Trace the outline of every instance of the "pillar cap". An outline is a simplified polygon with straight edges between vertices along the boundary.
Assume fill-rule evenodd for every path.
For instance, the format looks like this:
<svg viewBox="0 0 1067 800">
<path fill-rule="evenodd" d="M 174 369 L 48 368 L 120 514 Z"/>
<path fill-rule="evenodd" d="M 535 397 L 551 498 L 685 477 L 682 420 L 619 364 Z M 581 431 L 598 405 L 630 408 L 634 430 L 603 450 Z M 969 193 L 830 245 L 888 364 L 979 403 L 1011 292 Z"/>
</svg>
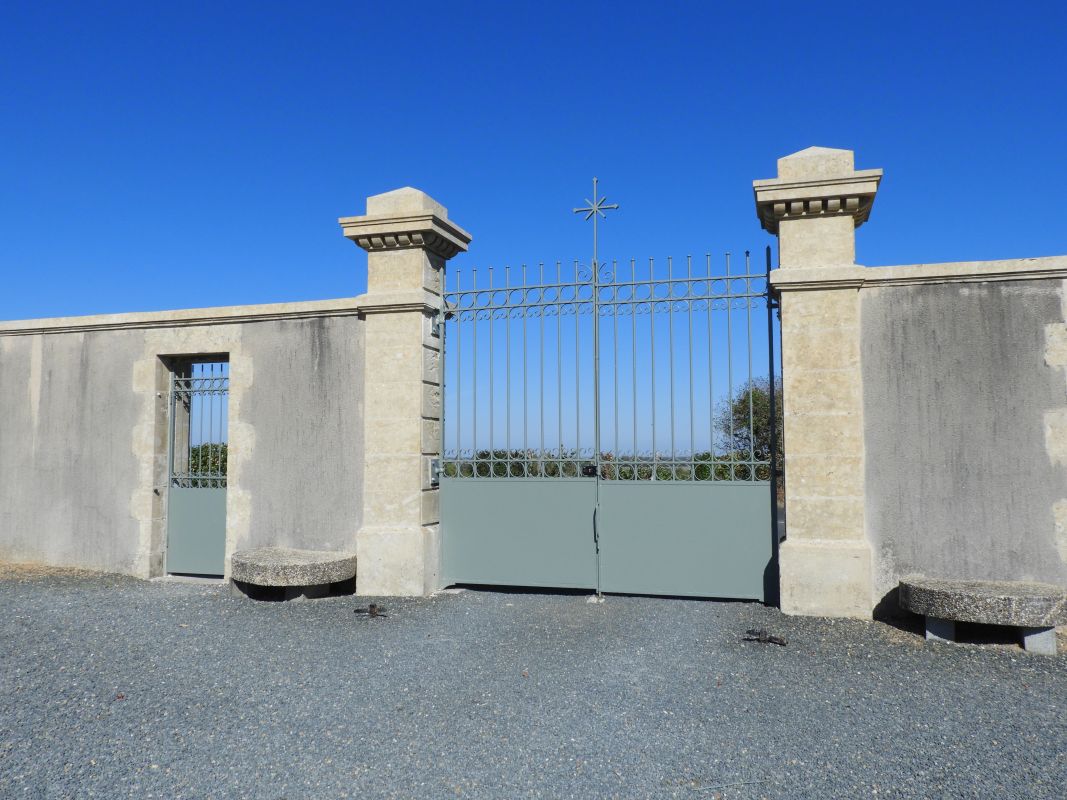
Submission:
<svg viewBox="0 0 1067 800">
<path fill-rule="evenodd" d="M 882 169 L 854 170 L 854 151 L 819 147 L 810 147 L 778 160 L 778 178 L 753 181 L 757 213 L 763 228 L 773 234 L 777 234 L 780 220 L 836 216 L 852 216 L 856 228 L 867 221 L 883 173 Z"/>
<path fill-rule="evenodd" d="M 367 215 L 344 217 L 338 219 L 344 235 L 368 252 L 410 249 L 424 249 L 446 260 L 467 249 L 472 238 L 470 234 L 448 219 L 446 208 L 422 191 L 410 187 L 406 187 L 367 198 Z"/>
</svg>

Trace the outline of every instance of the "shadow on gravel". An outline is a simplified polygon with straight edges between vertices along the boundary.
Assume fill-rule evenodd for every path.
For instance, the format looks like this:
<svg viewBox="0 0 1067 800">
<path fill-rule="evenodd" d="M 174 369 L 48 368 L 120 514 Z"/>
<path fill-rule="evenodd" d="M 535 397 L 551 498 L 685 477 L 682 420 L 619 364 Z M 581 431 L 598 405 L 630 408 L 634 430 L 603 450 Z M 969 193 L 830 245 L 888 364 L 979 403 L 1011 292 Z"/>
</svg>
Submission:
<svg viewBox="0 0 1067 800">
<path fill-rule="evenodd" d="M 265 586 L 242 582 L 232 581 L 231 594 L 261 602 L 283 602 L 295 600 L 315 599 L 331 597 L 342 597 L 355 595 L 355 578 L 318 587 L 291 587 Z M 300 595 L 300 588 L 318 589 L 314 594 Z"/>
<path fill-rule="evenodd" d="M 447 588 L 454 589 L 463 589 L 481 592 L 501 594 L 525 594 L 555 596 L 590 596 L 596 593 L 587 589 L 577 589 L 551 588 L 531 586 L 507 586 L 480 584 L 455 584 Z"/>
</svg>

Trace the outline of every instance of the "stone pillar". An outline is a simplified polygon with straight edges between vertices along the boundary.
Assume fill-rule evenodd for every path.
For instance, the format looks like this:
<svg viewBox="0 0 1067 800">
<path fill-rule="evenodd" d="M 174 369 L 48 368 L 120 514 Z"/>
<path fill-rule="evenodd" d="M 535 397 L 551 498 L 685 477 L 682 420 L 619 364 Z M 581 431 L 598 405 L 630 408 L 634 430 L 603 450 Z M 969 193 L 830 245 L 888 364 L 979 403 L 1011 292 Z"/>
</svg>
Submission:
<svg viewBox="0 0 1067 800">
<path fill-rule="evenodd" d="M 778 178 L 754 182 L 757 211 L 763 227 L 779 237 L 779 268 L 772 273 L 772 287 L 780 295 L 781 311 L 787 537 L 779 551 L 781 606 L 789 614 L 870 618 L 874 607 L 871 548 L 865 534 L 864 443 L 859 290 L 864 269 L 855 264 L 855 229 L 868 219 L 882 170 L 854 170 L 852 151 L 812 147 L 778 160 Z"/>
<path fill-rule="evenodd" d="M 363 595 L 422 595 L 440 589 L 439 500 L 431 470 L 433 460 L 440 457 L 442 397 L 441 392 L 441 341 L 434 324 L 442 305 L 445 261 L 468 247 L 470 235 L 448 220 L 446 209 L 420 190 L 405 188 L 367 198 L 367 215 L 339 219 L 344 235 L 368 252 L 368 292 L 360 306 L 365 319 L 364 409 L 364 519 L 356 540 L 357 571 L 356 590 Z"/>
</svg>

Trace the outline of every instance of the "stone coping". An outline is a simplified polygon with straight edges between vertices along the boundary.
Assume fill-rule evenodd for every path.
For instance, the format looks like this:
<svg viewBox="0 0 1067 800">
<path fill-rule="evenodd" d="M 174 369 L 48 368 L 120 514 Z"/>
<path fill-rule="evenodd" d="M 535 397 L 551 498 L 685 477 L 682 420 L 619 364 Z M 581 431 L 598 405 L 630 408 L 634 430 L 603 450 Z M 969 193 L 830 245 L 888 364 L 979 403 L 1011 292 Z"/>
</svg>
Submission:
<svg viewBox="0 0 1067 800">
<path fill-rule="evenodd" d="M 263 586 L 287 587 L 312 586 L 341 582 L 354 578 L 356 573 L 356 559 L 354 555 L 343 553 L 271 547 L 234 552 L 231 561 L 231 580 Z"/>
<path fill-rule="evenodd" d="M 170 310 L 147 312 L 133 312 L 66 317 L 0 321 L 0 335 L 9 335 L 105 329 L 177 327 L 196 325 L 236 323 L 279 319 L 358 314 L 366 294 L 358 297 L 310 301 Z"/>
<path fill-rule="evenodd" d="M 775 290 L 821 290 L 839 288 L 866 289 L 887 286 L 902 286 L 924 284 L 989 282 L 1053 279 L 1067 279 L 1067 256 L 1046 257 L 982 261 L 937 263 L 891 266 L 829 265 L 823 267 L 779 268 L 771 271 L 771 283 Z"/>
<path fill-rule="evenodd" d="M 402 290 L 370 293 L 348 298 L 282 303 L 110 314 L 0 321 L 0 336 L 51 334 L 108 330 L 175 328 L 250 323 L 290 319 L 306 319 L 403 311 L 434 311 L 440 304 L 440 297 L 424 290 Z"/>
<path fill-rule="evenodd" d="M 898 593 L 901 607 L 912 612 L 939 619 L 997 625 L 1040 628 L 1067 624 L 1067 592 L 1062 587 L 1043 583 L 1007 581 L 951 580 L 910 576 L 900 580 Z"/>
</svg>

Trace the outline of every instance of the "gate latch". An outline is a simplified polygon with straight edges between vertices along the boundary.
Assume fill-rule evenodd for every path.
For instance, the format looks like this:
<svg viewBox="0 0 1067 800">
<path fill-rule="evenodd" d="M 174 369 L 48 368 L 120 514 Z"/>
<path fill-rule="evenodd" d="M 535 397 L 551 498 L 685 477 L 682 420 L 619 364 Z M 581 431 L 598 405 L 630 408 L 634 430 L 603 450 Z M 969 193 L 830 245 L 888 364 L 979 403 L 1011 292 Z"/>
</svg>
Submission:
<svg viewBox="0 0 1067 800">
<path fill-rule="evenodd" d="M 595 465 L 583 465 L 581 468 L 581 473 L 582 477 L 596 477 L 597 473 L 597 469 Z"/>
</svg>

